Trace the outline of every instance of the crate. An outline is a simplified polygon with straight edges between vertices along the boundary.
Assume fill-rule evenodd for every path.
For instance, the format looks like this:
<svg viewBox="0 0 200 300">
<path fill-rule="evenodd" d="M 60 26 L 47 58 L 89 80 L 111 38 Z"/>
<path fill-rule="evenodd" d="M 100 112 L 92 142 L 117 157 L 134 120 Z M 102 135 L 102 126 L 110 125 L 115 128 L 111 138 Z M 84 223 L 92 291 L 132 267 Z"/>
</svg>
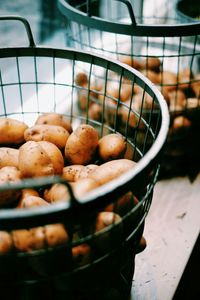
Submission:
<svg viewBox="0 0 200 300">
<path fill-rule="evenodd" d="M 0 120 L 9 118 L 25 122 L 29 128 L 34 125 L 38 117 L 45 113 L 56 113 L 66 117 L 70 122 L 74 131 L 81 124 L 92 125 L 98 132 L 99 138 L 110 133 L 120 133 L 126 142 L 127 148 L 124 159 L 137 162 L 134 167 L 112 180 L 84 194 L 76 195 L 73 186 L 60 175 L 42 176 L 1 183 L 0 188 L 1 199 L 11 193 L 10 203 L 0 208 L 0 277 L 1 299 L 14 299 L 55 299 L 113 299 L 117 297 L 129 297 L 134 271 L 134 259 L 141 246 L 140 242 L 143 234 L 145 219 L 151 204 L 154 186 L 158 176 L 160 161 L 168 131 L 169 119 L 167 106 L 161 94 L 143 74 L 118 61 L 111 61 L 99 55 L 67 48 L 63 49 L 36 46 L 27 20 L 18 16 L 0 16 L 0 22 L 7 20 L 19 22 L 26 29 L 29 47 L 8 47 L 0 49 Z M 59 201 L 43 207 L 18 208 L 19 195 L 24 189 L 33 188 L 42 197 L 46 189 L 51 188 L 55 184 L 61 184 L 67 193 Z M 131 94 L 136 87 L 144 90 L 139 112 L 121 102 L 119 97 L 111 97 L 107 88 L 109 82 L 117 84 L 120 91 L 124 83 L 131 87 Z M 92 118 L 86 108 L 82 114 L 77 104 L 81 92 L 87 95 L 86 107 L 90 108 L 90 94 L 95 93 L 102 99 L 101 119 Z M 122 107 L 125 112 L 126 120 L 123 135 L 118 131 L 118 112 Z M 106 226 L 98 224 L 104 211 L 111 213 Z M 137 125 L 130 137 L 129 124 L 130 116 L 135 117 Z M 87 79 L 87 84 L 82 85 L 80 79 L 83 69 Z M 92 82 L 99 82 L 104 88 L 98 90 L 92 87 Z M 20 149 L 21 145 L 10 142 L 9 147 Z M 143 103 L 146 96 L 148 96 L 148 110 Z M 110 100 L 117 103 L 110 112 Z M 112 114 L 112 127 L 106 116 Z M 99 166 L 103 163 L 96 158 L 94 162 Z M 128 206 L 120 203 L 124 198 Z M 1 141 L 1 147 L 9 146 Z"/>
</svg>

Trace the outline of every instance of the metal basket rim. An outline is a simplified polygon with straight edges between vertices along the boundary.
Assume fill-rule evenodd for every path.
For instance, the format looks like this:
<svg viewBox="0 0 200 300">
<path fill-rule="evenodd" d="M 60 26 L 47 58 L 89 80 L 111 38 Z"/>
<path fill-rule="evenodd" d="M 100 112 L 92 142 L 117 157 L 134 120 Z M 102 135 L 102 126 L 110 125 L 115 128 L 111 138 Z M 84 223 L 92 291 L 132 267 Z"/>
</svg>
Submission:
<svg viewBox="0 0 200 300">
<path fill-rule="evenodd" d="M 194 23 L 189 22 L 180 24 L 160 24 L 156 25 L 136 24 L 126 24 L 114 22 L 98 17 L 94 16 L 90 16 L 83 12 L 77 9 L 71 4 L 67 3 L 66 0 L 58 0 L 58 8 L 63 15 L 69 20 L 74 21 L 82 25 L 93 28 L 100 31 L 100 30 L 113 33 L 133 36 L 166 37 L 171 37 L 192 36 L 196 34 L 200 34 L 200 22 L 192 22 Z M 122 1 L 118 0 L 116 1 Z"/>
</svg>

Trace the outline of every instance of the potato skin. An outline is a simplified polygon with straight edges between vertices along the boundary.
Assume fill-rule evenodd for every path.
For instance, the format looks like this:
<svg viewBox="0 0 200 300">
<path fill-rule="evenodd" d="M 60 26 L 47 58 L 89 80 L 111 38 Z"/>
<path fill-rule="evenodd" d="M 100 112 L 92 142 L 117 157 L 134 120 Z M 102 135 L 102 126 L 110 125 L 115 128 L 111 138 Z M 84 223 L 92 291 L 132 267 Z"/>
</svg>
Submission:
<svg viewBox="0 0 200 300">
<path fill-rule="evenodd" d="M 34 142 L 43 141 L 47 141 L 52 143 L 56 145 L 59 149 L 63 149 L 69 136 L 69 132 L 64 128 L 60 126 L 56 125 L 49 125 L 43 124 L 45 125 L 35 125 L 27 129 L 24 133 L 24 137 L 26 141 L 36 141 Z"/>
<path fill-rule="evenodd" d="M 21 191 L 21 195 L 18 203 L 17 208 L 21 208 L 22 206 L 23 201 L 26 197 L 33 196 L 38 196 L 39 198 L 39 193 L 35 190 L 31 188 L 25 188 L 27 189 L 22 189 Z"/>
<path fill-rule="evenodd" d="M 66 166 L 63 168 L 62 177 L 68 181 L 68 182 L 72 182 L 76 181 L 81 170 L 85 168 L 84 167 L 83 165 L 75 164 L 76 165 L 72 165 Z"/>
<path fill-rule="evenodd" d="M 62 153 L 58 147 L 54 144 L 46 141 L 39 141 L 38 143 L 45 151 L 50 158 L 53 165 L 54 170 L 54 174 L 57 175 L 62 174 L 64 166 L 64 159 Z"/>
<path fill-rule="evenodd" d="M 35 196 L 31 195 L 33 196 L 29 195 L 31 196 L 26 196 L 20 203 L 20 207 L 18 208 L 30 208 L 40 206 L 46 206 L 50 204 L 47 202 L 42 198 L 38 196 Z"/>
<path fill-rule="evenodd" d="M 55 184 L 53 184 L 49 189 L 45 189 L 43 196 L 46 201 L 50 203 L 53 203 L 59 201 L 69 201 L 70 199 L 70 195 L 67 186 L 63 184 L 57 183 Z"/>
<path fill-rule="evenodd" d="M 10 252 L 12 249 L 13 248 L 13 244 L 11 236 L 8 232 L 4 231 L 0 231 L 0 254 L 4 254 Z"/>
<path fill-rule="evenodd" d="M 91 126 L 87 124 L 81 124 L 78 128 L 73 131 L 69 137 L 66 143 L 65 150 L 65 156 L 67 160 L 70 164 L 78 164 L 85 165 L 91 162 L 95 155 L 98 144 L 98 132 Z"/>
<path fill-rule="evenodd" d="M 0 185 L 10 182 L 16 182 L 16 183 L 20 181 L 21 177 L 20 171 L 15 167 L 9 166 L 8 166 L 0 169 Z M 19 190 L 9 190 L 7 191 L 1 191 L 0 194 L 0 206 L 2 206 L 15 202 L 19 197 L 21 193 Z"/>
<path fill-rule="evenodd" d="M 65 115 L 57 113 L 45 113 L 38 117 L 35 123 L 35 125 L 56 125 L 60 126 L 64 128 L 70 133 L 72 132 L 72 127 L 68 119 Z"/>
<path fill-rule="evenodd" d="M 0 150 L 0 168 L 7 166 L 13 166 L 17 168 L 18 168 L 18 160 L 19 150 L 17 149 L 12 148 L 8 147 L 1 147 Z"/>
<path fill-rule="evenodd" d="M 0 118 L 0 144 L 5 145 L 18 145 L 24 142 L 24 132 L 28 127 L 24 122 L 16 120 L 17 119 L 7 118 Z"/>
<path fill-rule="evenodd" d="M 97 169 L 92 172 L 91 173 L 89 177 L 93 179 L 100 185 L 104 184 L 114 179 L 133 168 L 136 166 L 136 162 L 133 161 L 128 159 L 116 159 L 118 160 L 114 160 L 104 163 L 97 168 Z"/>
<path fill-rule="evenodd" d="M 100 157 L 103 161 L 110 161 L 110 160 L 122 158 L 124 156 L 126 149 L 126 143 L 124 139 L 121 135 L 113 133 L 104 136 L 99 140 L 98 147 L 98 153 Z"/>
<path fill-rule="evenodd" d="M 19 169 L 23 177 L 32 177 L 45 176 L 54 175 L 54 169 L 53 164 L 50 158 L 41 146 L 40 144 L 34 141 L 29 141 L 25 143 L 19 148 Z"/>
<path fill-rule="evenodd" d="M 68 234 L 63 224 L 59 223 L 55 224 L 53 224 L 47 225 L 45 227 L 45 235 L 47 244 L 51 247 L 66 243 L 67 241 L 68 243 L 69 238 Z"/>
</svg>

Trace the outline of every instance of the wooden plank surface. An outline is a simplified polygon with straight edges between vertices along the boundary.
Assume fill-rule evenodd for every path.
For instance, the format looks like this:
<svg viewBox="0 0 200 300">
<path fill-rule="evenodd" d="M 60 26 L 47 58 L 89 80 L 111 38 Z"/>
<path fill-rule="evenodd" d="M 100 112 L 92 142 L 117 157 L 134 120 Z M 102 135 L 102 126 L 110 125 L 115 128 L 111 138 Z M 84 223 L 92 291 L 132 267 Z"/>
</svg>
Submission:
<svg viewBox="0 0 200 300">
<path fill-rule="evenodd" d="M 136 256 L 135 265 L 135 271 L 131 296 L 131 300 L 168 300 L 172 299 L 190 255 L 200 230 L 200 174 L 192 184 L 186 177 L 159 181 L 155 186 L 153 199 L 151 207 L 146 219 L 145 226 L 144 235 L 147 241 L 147 246 L 145 250 Z"/>
</svg>

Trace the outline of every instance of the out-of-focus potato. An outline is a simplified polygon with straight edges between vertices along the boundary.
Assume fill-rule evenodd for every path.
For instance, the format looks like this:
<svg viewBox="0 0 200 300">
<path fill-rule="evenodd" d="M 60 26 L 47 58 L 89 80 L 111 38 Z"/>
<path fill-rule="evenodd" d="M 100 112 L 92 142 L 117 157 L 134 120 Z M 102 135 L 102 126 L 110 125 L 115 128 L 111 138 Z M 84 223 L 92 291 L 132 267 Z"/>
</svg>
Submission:
<svg viewBox="0 0 200 300">
<path fill-rule="evenodd" d="M 127 55 L 128 56 L 121 56 L 119 59 L 121 62 L 126 64 L 138 70 L 142 69 L 143 68 L 143 64 L 140 60 L 135 58 L 136 57 L 132 57 Z"/>
<path fill-rule="evenodd" d="M 198 98 L 199 100 L 200 96 L 200 73 L 199 73 L 194 76 L 194 80 L 191 84 L 191 87 L 195 94 L 196 98 Z"/>
<path fill-rule="evenodd" d="M 116 159 L 118 160 L 114 160 L 104 163 L 101 165 L 90 174 L 89 178 L 91 178 L 93 179 L 100 185 L 104 184 L 116 178 L 135 167 L 137 163 L 131 160 L 125 159 Z"/>
<path fill-rule="evenodd" d="M 33 141 L 29 141 L 25 143 L 19 148 L 19 169 L 22 175 L 22 177 L 30 177 L 47 176 L 54 175 L 54 167 L 51 159 L 40 144 L 37 142 Z"/>
<path fill-rule="evenodd" d="M 8 147 L 0 147 L 0 168 L 7 166 L 12 166 L 18 168 L 18 160 L 19 150 L 17 149 L 12 148 Z"/>
<path fill-rule="evenodd" d="M 14 230 L 11 232 L 14 246 L 18 251 L 27 252 L 31 251 L 32 250 L 32 246 L 33 240 L 32 235 L 30 231 L 31 230 L 25 229 L 20 229 L 18 230 Z"/>
<path fill-rule="evenodd" d="M 192 71 L 188 68 L 181 70 L 180 72 L 179 70 L 178 78 L 179 88 L 184 90 L 190 87 L 191 81 L 191 80 L 193 77 Z"/>
<path fill-rule="evenodd" d="M 50 203 L 52 203 L 60 201 L 69 201 L 70 199 L 70 195 L 68 189 L 66 185 L 59 183 L 55 183 L 57 184 L 53 184 L 49 189 L 45 189 L 43 196 L 46 201 Z"/>
<path fill-rule="evenodd" d="M 123 136 L 119 134 L 113 133 L 103 136 L 99 141 L 98 146 L 98 154 L 100 158 L 104 161 L 109 161 L 115 159 L 123 158 L 124 155 L 126 150 L 126 142 Z"/>
<path fill-rule="evenodd" d="M 45 124 L 41 125 L 35 125 L 27 129 L 24 133 L 24 137 L 26 141 L 33 141 L 37 142 L 42 141 L 47 141 L 52 143 L 56 145 L 59 149 L 63 149 L 64 148 L 66 143 L 69 136 L 69 132 L 64 128 L 60 126 L 56 125 L 48 125 Z"/>
<path fill-rule="evenodd" d="M 94 158 L 98 144 L 98 133 L 95 128 L 87 124 L 81 124 L 72 132 L 68 139 L 66 143 L 65 150 L 65 156 L 67 160 L 70 164 L 80 164 L 85 165 L 91 162 Z"/>
<path fill-rule="evenodd" d="M 10 252 L 12 250 L 13 246 L 12 238 L 10 234 L 8 232 L 4 231 L 0 231 L 0 254 L 4 254 Z"/>
<path fill-rule="evenodd" d="M 31 196 L 35 196 L 39 197 L 39 193 L 34 189 L 30 188 L 25 188 L 27 189 L 22 189 L 21 191 L 21 195 L 18 203 L 17 208 L 21 208 L 22 207 L 22 203 L 25 198 Z"/>
<path fill-rule="evenodd" d="M 20 182 L 21 176 L 20 172 L 16 167 L 8 166 L 0 169 L 0 185 L 3 185 L 9 183 L 16 183 Z M 20 190 L 14 190 L 10 189 L 10 190 L 1 191 L 0 194 L 0 206 L 5 206 L 11 203 L 13 203 L 19 198 L 21 193 Z"/>
<path fill-rule="evenodd" d="M 161 63 L 160 59 L 156 57 L 148 57 L 142 61 L 143 69 L 147 69 L 157 72 L 159 72 Z"/>
<path fill-rule="evenodd" d="M 68 234 L 63 224 L 59 223 L 55 224 L 46 225 L 44 228 L 46 241 L 48 246 L 51 247 L 53 247 L 59 245 L 64 244 L 68 242 L 69 238 Z"/>
<path fill-rule="evenodd" d="M 89 177 L 87 178 L 80 179 L 75 182 L 74 182 L 72 186 L 75 198 L 79 198 L 83 196 L 85 194 L 98 187 L 99 185 L 99 183 L 95 180 L 92 178 Z"/>
<path fill-rule="evenodd" d="M 70 133 L 72 132 L 72 127 L 70 122 L 67 116 L 63 115 L 64 114 L 54 113 L 45 113 L 41 115 L 36 119 L 35 125 L 55 125 L 63 127 Z"/>
<path fill-rule="evenodd" d="M 7 118 L 3 117 L 5 118 L 0 118 L 0 144 L 5 145 L 18 145 L 24 142 L 24 133 L 25 131 L 28 127 L 24 122 L 16 120 L 17 119 Z"/>
<path fill-rule="evenodd" d="M 42 198 L 38 196 L 30 195 L 31 196 L 27 196 L 20 201 L 20 206 L 19 204 L 18 208 L 30 208 L 40 206 L 46 206 L 50 204 L 47 202 Z"/>
<path fill-rule="evenodd" d="M 89 263 L 90 263 L 91 259 L 91 247 L 86 243 L 82 243 L 82 244 L 72 247 L 72 255 L 73 261 L 75 265 L 75 267 L 78 267 L 83 266 Z"/>
<path fill-rule="evenodd" d="M 161 73 L 159 73 L 159 82 L 163 85 L 164 85 L 166 90 L 169 91 L 171 91 L 176 90 L 177 86 L 177 76 L 174 72 L 168 71 L 164 71 Z"/>
<path fill-rule="evenodd" d="M 44 150 L 50 158 L 53 165 L 54 170 L 54 174 L 57 175 L 62 174 L 62 173 L 64 166 L 64 159 L 62 154 L 60 150 L 55 144 L 45 141 L 38 141 L 39 144 Z"/>
</svg>

